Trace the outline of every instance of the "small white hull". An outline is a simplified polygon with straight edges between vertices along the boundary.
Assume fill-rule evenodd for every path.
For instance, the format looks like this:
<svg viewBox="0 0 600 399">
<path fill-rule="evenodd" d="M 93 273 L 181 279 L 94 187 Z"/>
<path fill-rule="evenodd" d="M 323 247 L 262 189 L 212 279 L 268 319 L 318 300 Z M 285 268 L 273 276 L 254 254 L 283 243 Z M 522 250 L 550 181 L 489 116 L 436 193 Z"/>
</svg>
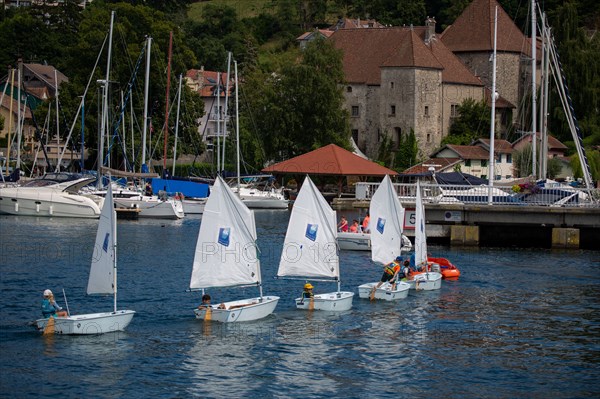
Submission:
<svg viewBox="0 0 600 399">
<path fill-rule="evenodd" d="M 338 311 L 345 311 L 351 309 L 354 293 L 350 292 L 330 292 L 332 293 L 319 294 L 315 294 L 311 304 L 311 299 L 296 298 L 295 300 L 297 309 L 311 310 Z"/>
<path fill-rule="evenodd" d="M 206 198 L 196 199 L 187 198 L 182 200 L 184 214 L 203 214 L 206 202 Z"/>
<path fill-rule="evenodd" d="M 369 233 L 360 233 L 338 232 L 337 239 L 338 245 L 341 250 L 371 250 L 371 241 Z M 409 251 L 413 248 L 410 239 L 404 235 L 402 235 L 402 251 Z"/>
<path fill-rule="evenodd" d="M 411 289 L 427 291 L 430 290 L 436 290 L 441 288 L 442 274 L 437 272 L 424 272 L 426 273 L 417 274 L 410 279 L 405 281 L 410 285 Z"/>
<path fill-rule="evenodd" d="M 225 323 L 250 321 L 260 319 L 272 314 L 279 300 L 278 296 L 262 296 L 262 302 L 260 297 L 228 302 L 224 303 L 225 307 L 224 309 L 219 308 L 220 305 L 211 305 L 210 315 L 208 317 L 206 308 L 193 309 L 197 319 L 215 321 Z"/>
<path fill-rule="evenodd" d="M 364 233 L 358 233 L 338 232 L 337 239 L 338 245 L 341 250 L 371 250 L 371 245 L 370 234 Z"/>
<path fill-rule="evenodd" d="M 184 216 L 183 203 L 179 200 L 169 199 L 164 201 L 159 199 L 157 196 L 144 196 L 140 198 L 114 198 L 114 202 L 117 208 L 140 208 L 139 217 L 142 218 L 178 219 L 185 217 Z"/>
<path fill-rule="evenodd" d="M 384 300 L 391 301 L 406 298 L 408 294 L 410 288 L 409 284 L 403 281 L 399 281 L 396 285 L 396 289 L 392 291 L 392 284 L 386 282 L 377 289 L 375 291 L 374 299 Z M 365 299 L 370 299 L 372 290 L 379 282 L 374 282 L 372 283 L 367 283 L 363 284 L 358 287 L 359 291 L 359 297 Z"/>
<path fill-rule="evenodd" d="M 118 331 L 124 331 L 131 321 L 136 311 L 128 310 L 121 310 L 116 312 L 92 313 L 93 314 L 74 315 L 67 317 L 58 317 L 54 318 L 55 323 L 54 330 L 55 334 L 76 335 L 89 335 L 100 334 Z M 36 320 L 36 325 L 37 329 L 43 332 L 49 319 L 45 318 Z"/>
<path fill-rule="evenodd" d="M 288 201 L 284 199 L 270 198 L 259 198 L 247 197 L 241 197 L 241 199 L 246 206 L 251 209 L 288 209 Z"/>
</svg>

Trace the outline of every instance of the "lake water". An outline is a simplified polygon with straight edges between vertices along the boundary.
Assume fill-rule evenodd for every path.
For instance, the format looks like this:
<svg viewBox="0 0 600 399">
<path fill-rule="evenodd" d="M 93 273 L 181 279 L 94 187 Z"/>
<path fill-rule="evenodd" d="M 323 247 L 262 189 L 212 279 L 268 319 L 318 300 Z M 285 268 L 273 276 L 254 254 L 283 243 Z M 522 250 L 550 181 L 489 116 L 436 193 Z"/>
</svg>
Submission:
<svg viewBox="0 0 600 399">
<path fill-rule="evenodd" d="M 555 251 L 538 249 L 460 248 L 430 246 L 431 255 L 447 256 L 462 270 L 460 281 L 444 282 L 440 291 L 411 293 L 407 298 L 393 303 L 358 299 L 357 285 L 379 279 L 382 270 L 371 262 L 369 253 L 341 252 L 342 289 L 356 292 L 352 310 L 338 314 L 295 310 L 293 299 L 301 293 L 303 281 L 274 280 L 289 215 L 288 211 L 256 211 L 265 293 L 282 297 L 273 315 L 261 321 L 224 325 L 196 320 L 191 309 L 199 303 L 199 293 L 187 292 L 200 219 L 192 217 L 177 221 L 118 221 L 119 254 L 119 308 L 133 309 L 137 312 L 126 332 L 92 336 L 43 336 L 27 324 L 39 317 L 42 290 L 51 288 L 64 308 L 63 287 L 72 313 L 112 310 L 112 297 L 86 297 L 87 278 L 97 221 L 0 216 L 0 291 L 2 295 L 2 317 L 0 321 L 0 397 L 125 397 L 129 398 L 234 397 L 260 398 L 315 397 L 424 397 L 567 398 L 600 397 L 600 251 Z M 257 295 L 257 289 L 212 290 L 213 302 Z M 335 284 L 314 281 L 316 293 L 335 290 Z"/>
</svg>

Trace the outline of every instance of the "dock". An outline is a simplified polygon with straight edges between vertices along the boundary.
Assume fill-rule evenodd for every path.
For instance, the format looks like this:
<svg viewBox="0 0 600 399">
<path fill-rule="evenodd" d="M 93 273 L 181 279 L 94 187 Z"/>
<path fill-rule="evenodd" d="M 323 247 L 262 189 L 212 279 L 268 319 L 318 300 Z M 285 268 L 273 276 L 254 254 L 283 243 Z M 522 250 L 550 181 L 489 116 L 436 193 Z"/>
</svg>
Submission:
<svg viewBox="0 0 600 399">
<path fill-rule="evenodd" d="M 116 213 L 117 215 L 117 219 L 128 220 L 137 220 L 139 217 L 140 209 L 136 207 L 137 208 L 115 208 Z"/>
<path fill-rule="evenodd" d="M 578 206 L 560 207 L 531 205 L 527 206 L 504 204 L 475 204 L 455 203 L 451 204 L 437 203 L 425 203 L 425 209 L 427 234 L 429 238 L 456 246 L 532 246 L 549 248 L 588 249 L 600 250 L 600 206 Z M 362 214 L 368 210 L 370 201 L 366 199 L 335 198 L 332 203 L 333 208 L 339 210 L 360 210 Z M 414 201 L 400 199 L 405 210 L 405 234 L 411 238 L 414 234 L 414 224 L 410 224 L 414 217 Z"/>
</svg>

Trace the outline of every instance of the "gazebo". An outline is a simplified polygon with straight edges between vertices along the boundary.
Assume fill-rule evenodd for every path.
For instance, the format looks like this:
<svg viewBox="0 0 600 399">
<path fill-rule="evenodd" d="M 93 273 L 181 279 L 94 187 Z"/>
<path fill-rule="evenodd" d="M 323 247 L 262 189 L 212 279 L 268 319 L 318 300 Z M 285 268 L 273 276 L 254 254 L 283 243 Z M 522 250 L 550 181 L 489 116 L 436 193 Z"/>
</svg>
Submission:
<svg viewBox="0 0 600 399">
<path fill-rule="evenodd" d="M 296 181 L 301 182 L 299 178 L 303 175 L 320 176 L 333 176 L 337 177 L 338 193 L 341 193 L 342 189 L 343 179 L 350 176 L 355 176 L 362 180 L 368 177 L 382 177 L 386 175 L 395 176 L 399 174 L 395 171 L 387 168 L 359 156 L 334 144 L 330 144 L 307 153 L 279 163 L 274 164 L 263 169 L 262 172 L 278 175 L 292 175 L 296 176 Z"/>
</svg>

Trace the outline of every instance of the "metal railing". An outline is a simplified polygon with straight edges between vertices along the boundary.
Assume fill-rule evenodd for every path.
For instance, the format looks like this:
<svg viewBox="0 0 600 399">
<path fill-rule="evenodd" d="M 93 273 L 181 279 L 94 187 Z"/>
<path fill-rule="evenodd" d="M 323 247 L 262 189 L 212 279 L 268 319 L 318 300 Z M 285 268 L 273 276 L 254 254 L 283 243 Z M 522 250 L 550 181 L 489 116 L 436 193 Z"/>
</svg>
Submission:
<svg viewBox="0 0 600 399">
<path fill-rule="evenodd" d="M 427 203 L 448 204 L 510 205 L 519 206 L 533 206 L 592 207 L 600 207 L 600 189 L 577 188 L 558 184 L 550 187 L 528 186 L 493 186 L 492 191 L 493 203 L 489 203 L 489 186 L 485 185 L 476 186 L 462 185 L 443 185 L 428 183 L 421 183 L 423 201 Z M 408 183 L 395 183 L 394 186 L 401 202 L 414 203 L 416 194 L 416 184 Z M 370 200 L 380 183 L 370 183 L 358 182 L 355 187 L 355 199 L 360 200 Z"/>
</svg>

